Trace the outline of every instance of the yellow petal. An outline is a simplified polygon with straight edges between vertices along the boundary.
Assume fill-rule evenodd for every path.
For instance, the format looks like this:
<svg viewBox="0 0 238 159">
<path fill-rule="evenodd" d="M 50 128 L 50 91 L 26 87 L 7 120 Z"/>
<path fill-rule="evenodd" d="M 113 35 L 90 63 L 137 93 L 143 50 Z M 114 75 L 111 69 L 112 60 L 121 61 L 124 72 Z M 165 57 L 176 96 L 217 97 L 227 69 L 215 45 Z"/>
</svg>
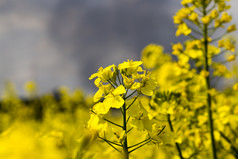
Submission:
<svg viewBox="0 0 238 159">
<path fill-rule="evenodd" d="M 94 109 L 96 113 L 101 114 L 105 114 L 110 110 L 110 106 L 104 105 L 104 103 L 100 102 L 98 103 L 95 105 L 94 104 Z"/>
<path fill-rule="evenodd" d="M 118 86 L 115 90 L 113 90 L 112 94 L 114 95 L 118 95 L 126 93 L 125 87 L 122 85 Z"/>
<path fill-rule="evenodd" d="M 99 120 L 98 116 L 94 114 L 91 114 L 90 118 L 88 122 L 88 127 L 92 129 L 97 129 L 98 124 Z"/>
<path fill-rule="evenodd" d="M 95 102 L 98 102 L 103 96 L 103 90 L 99 88 L 99 89 L 95 94 L 93 98 L 94 103 Z"/>
<path fill-rule="evenodd" d="M 104 101 L 105 102 L 103 102 L 105 106 L 115 108 L 120 108 L 124 103 L 124 99 L 120 96 L 109 96 L 111 97 L 107 97 Z"/>
<path fill-rule="evenodd" d="M 140 83 L 136 82 L 131 86 L 131 88 L 129 89 L 134 90 L 140 88 Z"/>
<path fill-rule="evenodd" d="M 141 88 L 141 93 L 148 96 L 152 96 L 153 94 L 153 90 L 157 87 L 157 83 L 153 80 L 152 79 L 148 80 L 145 84 L 145 86 Z"/>
<path fill-rule="evenodd" d="M 96 73 L 92 74 L 89 78 L 89 80 L 90 80 L 98 76 L 98 73 Z"/>
</svg>

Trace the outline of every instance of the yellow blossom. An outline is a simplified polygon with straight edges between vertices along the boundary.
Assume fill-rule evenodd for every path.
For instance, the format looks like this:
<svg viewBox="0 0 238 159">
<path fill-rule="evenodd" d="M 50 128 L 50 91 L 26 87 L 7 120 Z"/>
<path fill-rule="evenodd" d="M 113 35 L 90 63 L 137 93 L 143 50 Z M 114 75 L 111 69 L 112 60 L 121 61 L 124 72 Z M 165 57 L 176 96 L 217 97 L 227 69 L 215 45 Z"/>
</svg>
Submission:
<svg viewBox="0 0 238 159">
<path fill-rule="evenodd" d="M 237 91 L 238 89 L 238 83 L 235 83 L 233 86 L 233 90 Z M 237 108 L 237 110 L 238 110 L 238 109 Z"/>
<path fill-rule="evenodd" d="M 221 19 L 216 19 L 214 23 L 214 27 L 216 27 L 216 28 L 220 26 L 222 23 Z"/>
<path fill-rule="evenodd" d="M 192 12 L 189 16 L 188 19 L 195 22 L 195 20 L 196 22 L 198 18 L 198 14 L 196 12 Z"/>
<path fill-rule="evenodd" d="M 97 102 L 102 98 L 108 94 L 109 94 L 109 93 L 112 89 L 112 87 L 109 83 L 108 85 L 104 85 L 100 86 L 98 90 L 95 94 L 93 98 L 93 101 L 96 102 Z"/>
<path fill-rule="evenodd" d="M 181 43 L 176 43 L 178 44 L 173 44 L 172 48 L 173 50 L 172 54 L 177 55 L 178 55 L 183 51 L 183 47 Z"/>
<path fill-rule="evenodd" d="M 153 92 L 157 86 L 157 82 L 153 79 L 150 77 L 149 78 L 150 74 L 148 74 L 142 79 L 141 86 L 141 93 L 148 96 L 152 96 L 153 94 Z"/>
<path fill-rule="evenodd" d="M 223 23 L 227 23 L 231 21 L 232 17 L 226 12 L 224 12 L 221 16 L 221 20 Z"/>
<path fill-rule="evenodd" d="M 195 49 L 202 49 L 203 45 L 202 46 L 202 41 L 200 40 L 188 40 L 188 42 L 187 40 L 185 44 L 186 46 L 186 50 Z"/>
<path fill-rule="evenodd" d="M 225 11 L 226 10 L 230 9 L 231 6 L 229 5 L 225 5 L 227 4 L 223 1 L 218 1 L 218 11 L 221 12 Z"/>
<path fill-rule="evenodd" d="M 25 83 L 25 89 L 28 93 L 32 93 L 36 92 L 37 88 L 37 86 L 35 82 L 33 81 L 27 81 L 29 82 Z"/>
<path fill-rule="evenodd" d="M 235 55 L 232 55 L 228 57 L 227 60 L 228 61 L 234 61 L 236 57 Z"/>
<path fill-rule="evenodd" d="M 163 47 L 159 45 L 153 44 L 151 44 L 147 46 L 142 50 L 142 60 L 145 67 L 151 69 L 149 68 L 154 68 L 158 62 L 158 58 L 163 54 Z"/>
<path fill-rule="evenodd" d="M 110 109 L 111 108 L 110 105 L 107 105 L 102 102 L 98 102 L 100 103 L 95 104 L 93 108 L 94 111 L 98 114 L 106 114 Z"/>
<path fill-rule="evenodd" d="M 122 63 L 118 65 L 118 69 L 122 72 L 121 73 L 127 76 L 129 76 L 135 73 L 142 71 L 142 68 L 139 66 L 144 62 L 140 61 L 127 60 L 127 61 Z"/>
<path fill-rule="evenodd" d="M 179 10 L 174 17 L 173 16 L 174 22 L 175 24 L 179 24 L 183 23 L 183 19 L 187 18 L 190 13 L 191 13 L 191 9 L 187 8 L 183 8 Z"/>
<path fill-rule="evenodd" d="M 200 73 L 201 76 L 205 77 L 209 76 L 209 72 L 205 70 L 202 70 Z"/>
<path fill-rule="evenodd" d="M 224 47 L 224 40 L 219 40 L 218 43 L 218 47 Z"/>
<path fill-rule="evenodd" d="M 230 42 L 230 40 L 226 40 L 224 44 L 224 47 L 228 50 L 232 51 L 233 53 L 235 50 L 235 45 Z"/>
<path fill-rule="evenodd" d="M 126 91 L 123 85 L 120 85 L 109 94 L 106 96 L 104 101 L 103 102 L 104 105 L 110 107 L 115 108 L 119 108 L 124 104 L 124 100 L 121 95 L 122 93 L 123 95 Z"/>
<path fill-rule="evenodd" d="M 194 59 L 202 56 L 203 54 L 202 50 L 195 49 L 191 49 L 189 50 L 185 50 L 185 54 L 189 56 L 189 57 Z"/>
<path fill-rule="evenodd" d="M 98 77 L 102 82 L 106 82 L 113 78 L 113 77 L 115 78 L 114 74 L 115 76 L 116 67 L 115 65 L 111 65 L 109 66 L 104 69 L 101 67 L 99 68 L 97 73 L 92 74 L 89 79 L 91 80 L 92 79 L 96 77 Z M 113 72 L 112 70 L 113 67 Z"/>
<path fill-rule="evenodd" d="M 213 57 L 215 55 L 219 54 L 221 50 L 220 48 L 213 45 L 208 45 L 208 57 Z"/>
<path fill-rule="evenodd" d="M 124 81 L 125 87 L 129 89 L 133 84 L 134 83 L 134 79 L 132 78 L 130 78 L 122 74 L 123 79 Z"/>
<path fill-rule="evenodd" d="M 219 15 L 217 10 L 215 9 L 211 11 L 210 16 L 213 20 L 214 19 L 218 17 L 218 15 Z"/>
<path fill-rule="evenodd" d="M 210 17 L 209 16 L 205 16 L 201 18 L 201 22 L 202 20 L 203 24 L 207 24 L 205 25 L 209 24 L 210 20 Z"/>
<path fill-rule="evenodd" d="M 188 3 L 192 3 L 194 1 L 192 0 L 182 0 L 181 3 L 183 5 L 187 5 Z"/>
<path fill-rule="evenodd" d="M 192 30 L 189 28 L 188 27 L 186 24 L 187 23 L 183 23 L 179 25 L 178 24 L 178 28 L 176 32 L 176 36 L 178 36 L 182 34 L 187 35 L 189 35 L 190 34 Z"/>
<path fill-rule="evenodd" d="M 236 25 L 234 24 L 232 25 L 227 28 L 227 32 L 231 32 L 236 30 Z"/>
</svg>

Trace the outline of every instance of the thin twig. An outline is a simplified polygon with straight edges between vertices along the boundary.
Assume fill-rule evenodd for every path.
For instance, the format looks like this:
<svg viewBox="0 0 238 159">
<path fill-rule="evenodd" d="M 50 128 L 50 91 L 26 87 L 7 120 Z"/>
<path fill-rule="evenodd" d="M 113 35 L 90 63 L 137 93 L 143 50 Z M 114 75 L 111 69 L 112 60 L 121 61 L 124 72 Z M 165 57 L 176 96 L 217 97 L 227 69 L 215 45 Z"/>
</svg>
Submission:
<svg viewBox="0 0 238 159">
<path fill-rule="evenodd" d="M 109 81 L 111 80 L 107 80 L 111 85 L 115 90 L 115 86 Z"/>
<path fill-rule="evenodd" d="M 129 153 L 130 153 L 140 148 L 150 142 L 152 141 L 150 140 L 148 141 L 134 149 L 128 152 Z"/>
<path fill-rule="evenodd" d="M 104 120 L 116 126 L 123 128 L 124 127 L 111 121 L 103 117 Z"/>
<path fill-rule="evenodd" d="M 131 94 L 124 98 L 126 99 L 130 97 L 135 93 L 138 91 L 136 89 L 135 91 L 131 93 Z"/>
<path fill-rule="evenodd" d="M 126 132 L 128 133 L 135 127 L 131 127 L 133 128 L 131 128 Z"/>
<path fill-rule="evenodd" d="M 127 110 L 131 107 L 139 96 L 141 94 L 138 94 L 132 102 L 126 109 Z"/>
<path fill-rule="evenodd" d="M 226 134 L 223 134 L 220 130 L 219 132 L 224 139 L 231 145 L 231 148 L 234 152 L 237 159 L 238 155 L 238 149 L 234 146 L 233 145 L 229 138 L 224 135 Z"/>
<path fill-rule="evenodd" d="M 134 145 L 127 147 L 130 148 L 131 148 L 141 144 L 149 140 L 151 140 L 151 138 L 148 138 Z"/>
<path fill-rule="evenodd" d="M 117 149 L 117 148 L 107 141 L 104 141 L 107 143 L 117 151 L 121 153 L 123 153 L 121 151 Z"/>
<path fill-rule="evenodd" d="M 182 155 L 182 154 L 179 144 L 176 142 L 175 144 L 180 157 L 180 159 L 184 159 Z M 171 120 L 170 119 L 170 114 L 167 114 L 167 118 L 170 128 L 171 131 L 174 132 Z"/>
<path fill-rule="evenodd" d="M 128 122 L 130 118 L 130 115 L 127 119 L 126 123 L 128 123 Z"/>
<path fill-rule="evenodd" d="M 122 147 L 123 146 L 119 144 L 112 141 L 106 139 L 99 136 L 99 138 L 105 141 L 115 145 L 120 146 Z"/>
</svg>

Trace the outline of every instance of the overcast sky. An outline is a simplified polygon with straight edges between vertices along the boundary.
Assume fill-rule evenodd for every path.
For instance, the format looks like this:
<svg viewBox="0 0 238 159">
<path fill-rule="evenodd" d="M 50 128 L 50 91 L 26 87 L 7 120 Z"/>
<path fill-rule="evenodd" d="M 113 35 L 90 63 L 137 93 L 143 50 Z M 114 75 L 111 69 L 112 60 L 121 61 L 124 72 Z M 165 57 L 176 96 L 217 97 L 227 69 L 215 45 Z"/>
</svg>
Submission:
<svg viewBox="0 0 238 159">
<path fill-rule="evenodd" d="M 176 42 L 180 39 L 174 36 L 175 30 L 172 17 L 176 11 L 180 8 L 180 1 L 176 0 L 91 0 L 0 0 L 0 88 L 3 88 L 4 81 L 9 80 L 15 83 L 20 94 L 23 95 L 23 84 L 28 80 L 33 80 L 37 81 L 41 93 L 48 92 L 62 85 L 67 86 L 71 89 L 78 88 L 82 88 L 87 94 L 96 88 L 92 84 L 87 78 L 101 66 L 104 67 L 111 64 L 117 64 L 128 59 L 140 60 L 141 49 L 150 43 L 156 43 L 164 46 L 167 53 L 171 51 L 170 44 Z M 238 17 L 238 11 L 233 7 L 231 12 L 236 22 Z M 231 0 L 232 6 L 237 6 L 238 1 Z"/>
</svg>

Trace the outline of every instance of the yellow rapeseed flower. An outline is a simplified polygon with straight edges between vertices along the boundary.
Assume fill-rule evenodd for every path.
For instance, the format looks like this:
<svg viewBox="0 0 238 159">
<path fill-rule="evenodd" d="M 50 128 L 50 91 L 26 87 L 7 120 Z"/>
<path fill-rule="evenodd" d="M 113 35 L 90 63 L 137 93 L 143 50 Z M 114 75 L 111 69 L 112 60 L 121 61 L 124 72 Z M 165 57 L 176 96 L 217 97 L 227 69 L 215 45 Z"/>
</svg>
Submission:
<svg viewBox="0 0 238 159">
<path fill-rule="evenodd" d="M 222 23 L 221 19 L 216 19 L 214 23 L 214 27 L 216 27 L 216 28 L 220 26 Z"/>
<path fill-rule="evenodd" d="M 200 73 L 201 76 L 205 77 L 209 76 L 209 72 L 205 70 L 202 70 Z"/>
<path fill-rule="evenodd" d="M 186 5 L 193 2 L 193 0 L 182 0 L 181 3 L 182 5 Z"/>
<path fill-rule="evenodd" d="M 235 55 L 232 55 L 228 57 L 227 60 L 228 61 L 234 61 L 236 57 Z"/>
<path fill-rule="evenodd" d="M 25 83 L 25 91 L 29 93 L 35 93 L 37 90 L 37 86 L 35 82 L 33 81 L 29 81 Z"/>
<path fill-rule="evenodd" d="M 183 45 L 180 43 L 176 43 L 178 44 L 173 44 L 172 48 L 173 50 L 172 54 L 177 55 L 179 55 L 183 50 Z"/>
<path fill-rule="evenodd" d="M 151 74 L 147 74 L 142 80 L 141 85 L 141 93 L 148 96 L 152 96 L 153 95 L 153 91 L 154 91 L 158 84 L 157 83 L 154 79 L 149 77 L 150 75 Z"/>
<path fill-rule="evenodd" d="M 106 96 L 104 101 L 103 102 L 104 105 L 111 108 L 111 107 L 114 108 L 119 108 L 124 104 L 124 100 L 121 95 L 125 93 L 126 93 L 126 91 L 123 85 L 120 85 L 109 94 Z"/>
<path fill-rule="evenodd" d="M 116 70 L 116 66 L 115 65 L 111 65 L 103 69 L 102 67 L 99 68 L 97 73 L 92 74 L 89 79 L 91 80 L 92 79 L 98 77 L 102 82 L 106 82 L 111 79 L 112 79 L 114 75 Z M 113 71 L 112 69 L 113 67 Z"/>
<path fill-rule="evenodd" d="M 204 23 L 202 24 L 207 24 L 205 25 L 209 24 L 210 20 L 210 16 L 205 16 L 201 18 L 201 21 Z"/>
<path fill-rule="evenodd" d="M 213 20 L 214 19 L 218 17 L 219 15 L 217 10 L 215 9 L 211 11 L 210 16 Z"/>
<path fill-rule="evenodd" d="M 225 5 L 227 4 L 223 1 L 219 0 L 218 2 L 217 0 L 218 6 L 218 11 L 221 12 L 225 11 L 226 10 L 230 9 L 231 6 L 229 5 Z"/>
<path fill-rule="evenodd" d="M 142 58 L 143 64 L 146 68 L 150 69 L 155 67 L 158 62 L 158 58 L 163 54 L 163 47 L 159 45 L 153 44 L 151 44 L 147 46 L 142 50 Z"/>
<path fill-rule="evenodd" d="M 187 23 L 183 23 L 179 25 L 178 24 L 178 28 L 176 32 L 176 36 L 178 36 L 182 34 L 186 35 L 186 36 L 190 34 L 192 30 L 185 24 Z"/>
<path fill-rule="evenodd" d="M 228 50 L 232 51 L 233 53 L 235 50 L 235 45 L 230 42 L 230 40 L 226 40 L 224 44 L 224 47 Z"/>
<path fill-rule="evenodd" d="M 234 24 L 232 25 L 227 28 L 227 32 L 231 32 L 236 30 L 236 25 Z"/>
<path fill-rule="evenodd" d="M 134 79 L 132 78 L 130 78 L 122 74 L 122 75 L 124 82 L 125 87 L 129 89 L 133 84 L 134 83 Z"/>
<path fill-rule="evenodd" d="M 127 76 L 129 76 L 135 73 L 142 71 L 142 68 L 139 66 L 144 62 L 140 61 L 127 60 L 127 61 L 122 63 L 118 65 L 118 69 L 122 72 L 121 73 Z"/>
<path fill-rule="evenodd" d="M 196 22 L 198 18 L 198 14 L 196 12 L 192 12 L 189 16 L 188 19 L 194 22 Z"/>
<path fill-rule="evenodd" d="M 233 86 L 233 90 L 237 91 L 238 89 L 238 83 L 235 83 Z"/>
<path fill-rule="evenodd" d="M 183 23 L 183 19 L 188 18 L 188 17 L 191 12 L 192 8 L 183 8 L 179 10 L 174 17 L 173 16 L 174 22 L 175 24 L 179 24 Z"/>
<path fill-rule="evenodd" d="M 227 23 L 231 21 L 232 17 L 226 12 L 224 12 L 221 16 L 221 20 L 223 23 Z"/>
<path fill-rule="evenodd" d="M 224 40 L 219 40 L 218 43 L 218 47 L 224 47 Z"/>
</svg>

